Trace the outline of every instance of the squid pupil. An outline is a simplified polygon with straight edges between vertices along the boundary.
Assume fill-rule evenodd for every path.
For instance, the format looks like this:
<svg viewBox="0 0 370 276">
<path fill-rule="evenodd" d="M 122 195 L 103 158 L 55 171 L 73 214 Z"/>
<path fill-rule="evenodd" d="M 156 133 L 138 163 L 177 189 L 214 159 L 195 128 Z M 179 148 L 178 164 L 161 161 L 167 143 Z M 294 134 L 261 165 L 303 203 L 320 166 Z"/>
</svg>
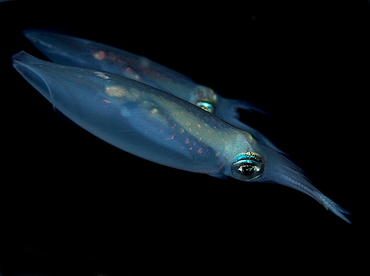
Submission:
<svg viewBox="0 0 370 276">
<path fill-rule="evenodd" d="M 254 168 L 256 167 L 250 164 L 244 164 L 246 165 L 239 166 L 238 171 L 242 174 L 246 176 L 250 176 L 254 173 L 256 169 Z"/>
<path fill-rule="evenodd" d="M 195 104 L 202 109 L 210 113 L 213 113 L 214 112 L 214 108 L 212 104 L 208 102 L 202 101 L 198 102 Z"/>
</svg>

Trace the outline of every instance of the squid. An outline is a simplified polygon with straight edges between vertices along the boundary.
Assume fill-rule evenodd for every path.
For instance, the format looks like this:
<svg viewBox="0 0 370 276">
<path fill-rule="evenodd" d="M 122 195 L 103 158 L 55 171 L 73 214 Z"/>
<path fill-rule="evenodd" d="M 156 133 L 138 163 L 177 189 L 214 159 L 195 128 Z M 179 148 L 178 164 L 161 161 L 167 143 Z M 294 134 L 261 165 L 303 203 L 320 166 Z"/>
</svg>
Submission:
<svg viewBox="0 0 370 276">
<path fill-rule="evenodd" d="M 23 52 L 13 55 L 13 65 L 18 72 L 56 108 L 77 124 L 94 135 L 120 149 L 150 161 L 170 167 L 190 172 L 206 174 L 221 178 L 232 178 L 247 182 L 269 182 L 287 186 L 309 195 L 329 210 L 347 222 L 352 223 L 345 215 L 350 213 L 327 197 L 312 185 L 301 169 L 284 154 L 260 141 L 251 133 L 233 126 L 211 113 L 181 98 L 133 79 L 108 72 L 59 64 L 42 60 Z"/>
<path fill-rule="evenodd" d="M 86 68 L 96 70 L 109 72 L 129 78 L 146 84 L 176 96 L 214 114 L 225 121 L 252 134 L 263 143 L 275 149 L 280 151 L 268 138 L 253 128 L 245 124 L 238 120 L 239 116 L 238 109 L 243 109 L 253 112 L 267 113 L 250 102 L 225 98 L 216 93 L 212 88 L 197 84 L 191 79 L 175 71 L 154 62 L 144 57 L 107 45 L 89 40 L 38 29 L 25 29 L 24 34 L 33 44 L 33 45 L 52 61 L 61 64 Z"/>
</svg>

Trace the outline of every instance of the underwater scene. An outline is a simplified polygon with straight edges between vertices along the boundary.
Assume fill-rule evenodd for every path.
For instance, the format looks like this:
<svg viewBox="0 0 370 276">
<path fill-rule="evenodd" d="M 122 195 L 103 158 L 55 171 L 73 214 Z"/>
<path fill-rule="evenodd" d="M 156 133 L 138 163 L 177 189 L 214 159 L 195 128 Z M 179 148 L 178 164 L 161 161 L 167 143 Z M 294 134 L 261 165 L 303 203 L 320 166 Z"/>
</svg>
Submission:
<svg viewBox="0 0 370 276">
<path fill-rule="evenodd" d="M 308 275 L 343 273 L 359 275 L 366 263 L 362 252 L 369 241 L 364 230 L 367 206 L 363 198 L 365 190 L 366 153 L 360 146 L 366 135 L 360 122 L 367 121 L 361 104 L 370 86 L 368 80 L 369 42 L 366 38 L 370 27 L 370 4 L 366 1 L 333 5 L 298 1 L 270 2 L 250 1 L 242 8 L 215 4 L 211 7 L 202 7 L 185 2 L 173 6 L 131 3 L 121 7 L 111 1 L 79 5 L 57 1 L 52 5 L 41 1 L 0 1 L 1 37 L 0 67 L 3 84 L 3 180 L 1 185 L 0 276 L 107 275 L 248 275 L 257 269 L 262 274 Z"/>
</svg>

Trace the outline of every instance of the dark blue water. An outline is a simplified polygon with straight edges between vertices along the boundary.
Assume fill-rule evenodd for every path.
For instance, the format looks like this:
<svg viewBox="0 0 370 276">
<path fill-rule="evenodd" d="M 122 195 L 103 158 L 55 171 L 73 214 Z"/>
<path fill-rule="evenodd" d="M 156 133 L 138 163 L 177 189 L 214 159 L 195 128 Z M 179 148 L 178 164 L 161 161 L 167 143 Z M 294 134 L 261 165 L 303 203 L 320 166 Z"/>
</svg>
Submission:
<svg viewBox="0 0 370 276">
<path fill-rule="evenodd" d="M 6 275 L 32 274 L 53 275 L 96 275 L 100 273 L 111 275 L 246 275 L 257 269 L 265 274 L 277 273 L 307 275 L 346 273 L 357 276 L 364 265 L 362 248 L 367 237 L 361 231 L 368 215 L 365 195 L 367 187 L 366 140 L 367 112 L 363 107 L 368 93 L 369 6 L 366 1 L 355 4 L 333 6 L 295 1 L 291 4 L 249 5 L 245 8 L 233 7 L 228 11 L 223 7 L 205 9 L 185 3 L 169 7 L 130 5 L 125 8 L 103 3 L 91 3 L 83 8 L 62 3 L 45 8 L 34 1 L 33 5 L 16 2 L 0 3 L 0 22 L 1 38 L 0 65 L 2 85 L 2 179 L 0 189 L 0 272 Z M 336 202 L 354 213 L 351 217 L 353 224 L 349 225 L 303 194 L 285 187 L 269 184 L 245 183 L 179 171 L 148 162 L 116 149 L 81 129 L 62 116 L 11 67 L 11 56 L 21 50 L 42 58 L 41 54 L 22 36 L 22 30 L 30 27 L 43 27 L 105 43 L 144 56 L 193 78 L 196 82 L 211 87 L 225 97 L 243 99 L 254 103 L 270 113 L 271 117 L 241 112 L 241 119 L 262 132 L 279 147 L 289 154 L 307 173 L 317 187 Z"/>
</svg>

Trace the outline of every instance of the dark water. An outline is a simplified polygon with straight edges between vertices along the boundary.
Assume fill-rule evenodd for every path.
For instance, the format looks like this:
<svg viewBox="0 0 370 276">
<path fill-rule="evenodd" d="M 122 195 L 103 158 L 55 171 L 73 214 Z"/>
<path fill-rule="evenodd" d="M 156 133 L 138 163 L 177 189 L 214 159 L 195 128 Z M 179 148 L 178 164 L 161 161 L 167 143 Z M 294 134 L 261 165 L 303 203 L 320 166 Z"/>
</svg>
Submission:
<svg viewBox="0 0 370 276">
<path fill-rule="evenodd" d="M 35 0 L 32 5 L 15 1 L 0 4 L 1 39 L 0 64 L 2 86 L 2 169 L 0 222 L 0 271 L 5 275 L 31 274 L 54 275 L 153 275 L 246 275 L 257 269 L 263 274 L 280 273 L 296 275 L 342 274 L 359 275 L 365 264 L 368 239 L 365 229 L 367 218 L 367 140 L 365 134 L 368 125 L 367 102 L 369 87 L 369 6 L 367 1 L 333 5 L 293 1 L 289 4 L 268 3 L 250 4 L 245 7 L 212 6 L 205 9 L 184 2 L 169 7 L 138 4 L 118 7 L 108 2 L 90 3 L 85 7 L 53 1 L 46 9 Z M 21 50 L 42 58 L 41 54 L 23 37 L 22 30 L 31 27 L 48 28 L 112 45 L 146 57 L 182 73 L 228 97 L 251 101 L 270 113 L 272 117 L 242 113 L 242 120 L 257 128 L 291 156 L 309 175 L 316 187 L 339 204 L 353 212 L 350 226 L 307 196 L 288 188 L 270 184 L 245 183 L 179 171 L 148 162 L 123 152 L 101 141 L 65 119 L 11 67 L 11 56 Z"/>
</svg>

